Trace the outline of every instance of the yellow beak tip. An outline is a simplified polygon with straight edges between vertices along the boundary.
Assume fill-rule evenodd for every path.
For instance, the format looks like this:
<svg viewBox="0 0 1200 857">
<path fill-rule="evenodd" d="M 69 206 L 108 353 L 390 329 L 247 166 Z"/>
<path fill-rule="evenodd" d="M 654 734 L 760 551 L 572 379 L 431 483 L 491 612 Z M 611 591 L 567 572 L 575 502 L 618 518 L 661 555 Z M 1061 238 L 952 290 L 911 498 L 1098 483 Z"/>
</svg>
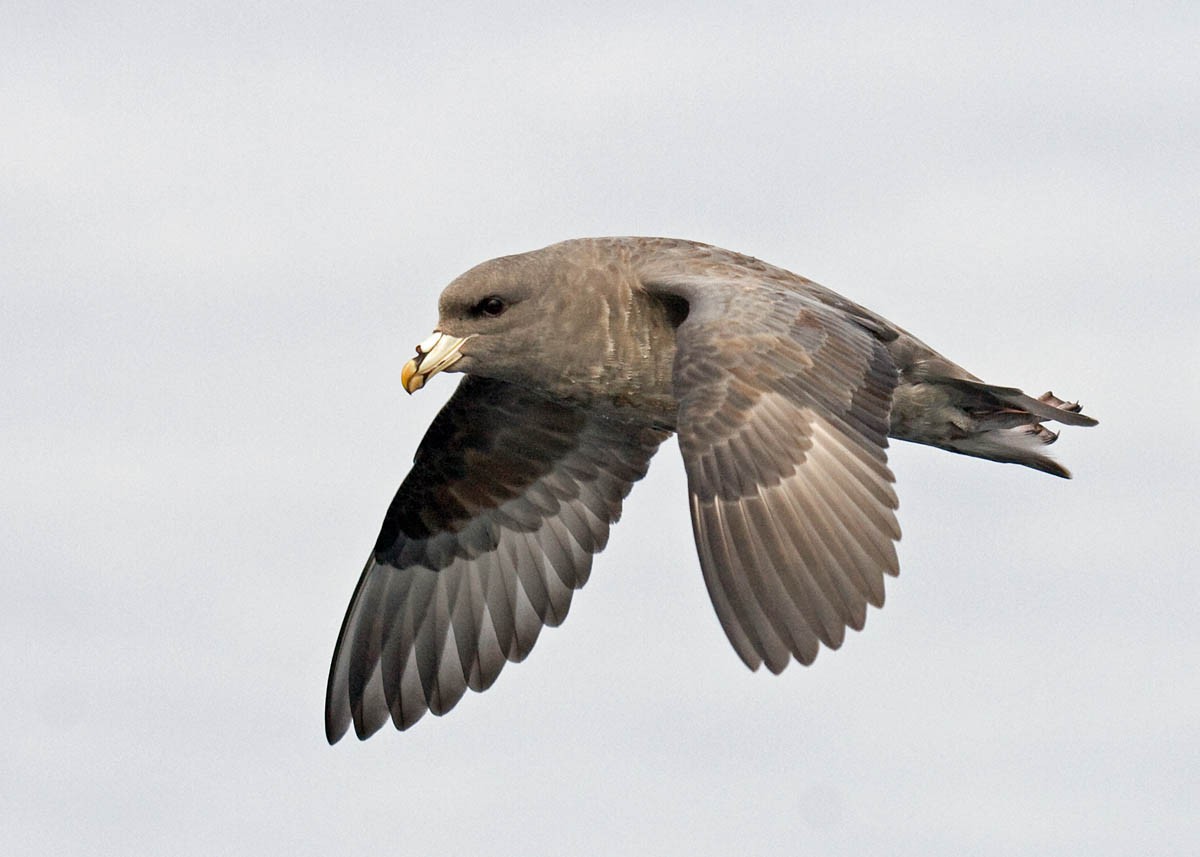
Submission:
<svg viewBox="0 0 1200 857">
<path fill-rule="evenodd" d="M 424 386 L 425 377 L 417 371 L 417 364 L 416 360 L 410 360 L 403 366 L 401 374 L 402 387 L 411 395 Z"/>
<path fill-rule="evenodd" d="M 406 363 L 402 369 L 401 376 L 402 384 L 408 393 L 414 393 L 425 385 L 428 378 L 456 364 L 462 356 L 460 352 L 463 345 L 470 337 L 460 338 L 436 330 L 433 335 L 417 346 L 417 356 Z"/>
</svg>

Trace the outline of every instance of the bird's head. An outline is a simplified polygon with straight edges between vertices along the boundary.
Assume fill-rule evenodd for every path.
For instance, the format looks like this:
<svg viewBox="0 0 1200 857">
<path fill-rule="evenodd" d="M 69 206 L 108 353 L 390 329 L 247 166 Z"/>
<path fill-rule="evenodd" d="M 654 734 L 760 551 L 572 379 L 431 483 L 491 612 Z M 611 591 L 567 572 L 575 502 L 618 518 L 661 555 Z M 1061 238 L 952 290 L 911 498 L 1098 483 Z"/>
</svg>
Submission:
<svg viewBox="0 0 1200 857">
<path fill-rule="evenodd" d="M 440 371 L 463 372 L 519 383 L 541 380 L 533 372 L 545 373 L 545 367 L 560 367 L 566 375 L 569 366 L 578 360 L 578 328 L 582 322 L 592 326 L 600 314 L 594 290 L 566 281 L 570 273 L 557 263 L 555 248 L 491 260 L 466 272 L 446 287 L 439 300 L 439 321 L 432 335 L 417 346 L 417 355 L 402 368 L 402 383 L 409 393 L 415 392 Z"/>
</svg>

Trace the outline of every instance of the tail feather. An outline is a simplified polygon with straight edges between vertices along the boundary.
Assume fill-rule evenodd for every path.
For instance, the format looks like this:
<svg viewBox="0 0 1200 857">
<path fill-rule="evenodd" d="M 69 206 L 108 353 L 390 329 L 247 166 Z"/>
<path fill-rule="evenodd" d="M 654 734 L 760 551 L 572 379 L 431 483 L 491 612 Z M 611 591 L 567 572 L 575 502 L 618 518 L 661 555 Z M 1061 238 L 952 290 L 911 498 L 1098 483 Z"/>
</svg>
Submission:
<svg viewBox="0 0 1200 857">
<path fill-rule="evenodd" d="M 900 388 L 894 398 L 892 436 L 932 445 L 958 453 L 1000 462 L 1015 463 L 1064 478 L 1072 476 L 1067 469 L 1044 452 L 1043 448 L 1057 440 L 1058 434 L 1043 425 L 1047 420 L 1077 426 L 1094 426 L 1098 421 L 1082 413 L 1079 403 L 1064 401 L 1049 391 L 1036 399 L 1015 388 L 998 386 L 959 377 L 927 377 L 906 389 Z"/>
</svg>

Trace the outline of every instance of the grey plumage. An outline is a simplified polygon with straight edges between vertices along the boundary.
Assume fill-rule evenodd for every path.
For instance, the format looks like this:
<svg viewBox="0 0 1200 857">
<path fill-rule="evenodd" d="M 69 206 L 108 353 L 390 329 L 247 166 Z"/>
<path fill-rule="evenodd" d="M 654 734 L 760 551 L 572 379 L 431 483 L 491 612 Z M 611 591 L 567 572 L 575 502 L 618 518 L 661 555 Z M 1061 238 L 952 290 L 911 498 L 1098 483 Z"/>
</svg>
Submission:
<svg viewBox="0 0 1200 857">
<path fill-rule="evenodd" d="M 344 620 L 330 672 L 326 711 L 327 738 L 333 743 L 351 726 L 364 739 L 389 720 L 406 729 L 428 711 L 443 715 L 470 689 L 486 690 L 506 662 L 525 658 L 543 626 L 563 622 L 574 590 L 583 585 L 632 484 L 642 477 L 660 441 L 677 431 L 687 472 L 694 532 L 704 579 L 722 627 L 745 664 L 780 672 L 792 658 L 811 664 L 821 644 L 837 649 L 847 628 L 862 629 L 867 605 L 882 606 L 884 574 L 896 574 L 897 502 L 885 453 L 889 435 L 969 455 L 1022 464 L 1063 477 L 1070 474 L 1041 450 L 1058 436 L 1041 424 L 1095 425 L 1075 404 L 983 383 L 897 326 L 815 283 L 752 258 L 700 244 L 667 238 L 580 239 L 482 264 L 453 282 L 441 296 L 439 329 L 405 368 L 404 385 L 412 392 L 439 370 L 468 374 L 428 431 L 390 509 Z"/>
</svg>

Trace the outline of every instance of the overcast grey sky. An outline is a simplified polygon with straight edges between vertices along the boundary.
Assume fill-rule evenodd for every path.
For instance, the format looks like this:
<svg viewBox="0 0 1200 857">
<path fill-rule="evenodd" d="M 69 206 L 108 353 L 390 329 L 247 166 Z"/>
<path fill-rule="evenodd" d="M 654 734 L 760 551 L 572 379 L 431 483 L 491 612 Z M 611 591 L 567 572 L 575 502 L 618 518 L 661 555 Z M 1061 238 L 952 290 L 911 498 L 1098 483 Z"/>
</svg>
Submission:
<svg viewBox="0 0 1200 857">
<path fill-rule="evenodd" d="M 0 42 L 0 503 L 5 572 L 0 579 L 0 662 L 5 688 L 0 850 L 7 854 L 218 854 L 1093 855 L 1193 853 L 1200 836 L 1200 637 L 1197 633 L 1197 253 L 1200 7 L 1193 3 L 945 4 L 569 4 L 239 4 L 7 4 Z M 745 251 L 818 280 L 881 312 L 989 381 L 1080 398 L 1102 426 L 1065 432 L 1054 452 L 1076 472 L 1075 481 L 895 444 L 904 539 L 887 606 L 839 651 L 775 677 L 747 672 L 726 642 L 705 595 L 687 521 L 684 474 L 673 443 L 662 449 L 562 628 L 545 632 L 530 659 L 441 719 L 328 748 L 321 725 L 326 669 L 342 614 L 390 497 L 455 378 L 442 376 L 411 400 L 400 390 L 399 368 L 433 326 L 441 286 L 478 261 L 577 235 L 670 234 Z"/>
</svg>

